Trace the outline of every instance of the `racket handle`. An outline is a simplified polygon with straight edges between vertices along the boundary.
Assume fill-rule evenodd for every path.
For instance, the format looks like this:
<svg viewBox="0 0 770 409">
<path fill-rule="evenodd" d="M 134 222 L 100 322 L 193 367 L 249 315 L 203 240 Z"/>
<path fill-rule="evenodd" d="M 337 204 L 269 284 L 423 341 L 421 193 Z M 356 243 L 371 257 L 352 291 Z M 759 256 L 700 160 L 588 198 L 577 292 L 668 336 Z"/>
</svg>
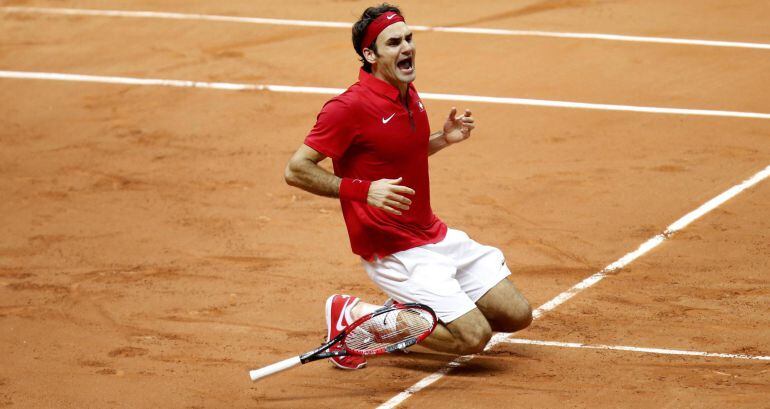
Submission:
<svg viewBox="0 0 770 409">
<path fill-rule="evenodd" d="M 250 377 L 253 382 L 257 380 L 276 373 L 286 370 L 302 363 L 299 356 L 295 356 L 262 368 L 250 371 Z"/>
</svg>

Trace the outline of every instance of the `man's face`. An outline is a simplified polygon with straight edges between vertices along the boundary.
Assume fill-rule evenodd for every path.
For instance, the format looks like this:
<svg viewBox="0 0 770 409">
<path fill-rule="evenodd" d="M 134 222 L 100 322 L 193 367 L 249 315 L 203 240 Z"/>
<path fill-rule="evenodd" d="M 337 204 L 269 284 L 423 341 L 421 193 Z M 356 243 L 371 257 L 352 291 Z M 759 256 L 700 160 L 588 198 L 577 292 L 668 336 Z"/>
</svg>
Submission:
<svg viewBox="0 0 770 409">
<path fill-rule="evenodd" d="M 416 76 L 415 62 L 416 50 L 415 46 L 412 40 L 412 32 L 404 22 L 399 22 L 389 26 L 378 35 L 376 42 L 378 55 L 370 54 L 375 59 L 373 65 L 374 74 L 389 82 L 394 85 L 398 83 L 407 84 L 415 80 Z"/>
</svg>

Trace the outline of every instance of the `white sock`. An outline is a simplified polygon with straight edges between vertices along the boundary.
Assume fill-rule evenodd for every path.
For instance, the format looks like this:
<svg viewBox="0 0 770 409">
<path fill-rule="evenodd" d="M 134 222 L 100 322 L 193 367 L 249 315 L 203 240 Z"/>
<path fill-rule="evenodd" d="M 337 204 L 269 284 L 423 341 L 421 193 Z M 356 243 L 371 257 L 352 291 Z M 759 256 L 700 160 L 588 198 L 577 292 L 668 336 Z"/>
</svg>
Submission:
<svg viewBox="0 0 770 409">
<path fill-rule="evenodd" d="M 348 313 L 352 313 L 353 318 L 357 319 L 361 317 L 371 313 L 382 307 L 383 306 L 371 304 L 363 302 L 357 302 L 355 305 L 348 309 Z M 349 322 L 353 322 L 353 320 L 350 320 L 350 316 L 348 316 Z"/>
</svg>

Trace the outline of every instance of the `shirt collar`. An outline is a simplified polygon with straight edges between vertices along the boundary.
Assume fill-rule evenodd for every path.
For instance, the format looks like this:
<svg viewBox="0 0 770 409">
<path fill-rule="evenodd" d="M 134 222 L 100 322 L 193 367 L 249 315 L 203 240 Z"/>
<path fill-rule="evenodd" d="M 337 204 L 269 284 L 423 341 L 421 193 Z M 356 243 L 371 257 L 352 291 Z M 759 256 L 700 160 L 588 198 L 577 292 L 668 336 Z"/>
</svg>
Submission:
<svg viewBox="0 0 770 409">
<path fill-rule="evenodd" d="M 377 93 L 385 96 L 394 101 L 398 101 L 400 94 L 398 88 L 378 78 L 362 69 L 360 69 L 359 76 L 359 82 L 364 86 Z M 408 92 L 410 93 L 414 91 L 414 87 L 413 83 L 408 83 Z"/>
</svg>

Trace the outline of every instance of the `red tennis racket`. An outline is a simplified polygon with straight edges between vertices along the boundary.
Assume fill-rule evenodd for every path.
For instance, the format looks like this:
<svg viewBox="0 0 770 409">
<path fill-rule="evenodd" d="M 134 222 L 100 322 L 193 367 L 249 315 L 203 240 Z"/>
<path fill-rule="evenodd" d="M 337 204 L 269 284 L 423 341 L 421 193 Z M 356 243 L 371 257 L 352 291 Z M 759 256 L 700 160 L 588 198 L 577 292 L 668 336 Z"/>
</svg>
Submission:
<svg viewBox="0 0 770 409">
<path fill-rule="evenodd" d="M 423 340 L 432 333 L 437 324 L 437 319 L 433 310 L 426 305 L 414 303 L 405 303 L 384 307 L 360 318 L 351 324 L 333 339 L 318 348 L 301 355 L 290 358 L 259 369 L 251 370 L 250 375 L 252 382 L 302 364 L 336 356 L 352 355 L 363 356 L 383 354 L 406 348 Z M 339 343 L 343 348 L 329 352 L 329 348 Z"/>
</svg>

